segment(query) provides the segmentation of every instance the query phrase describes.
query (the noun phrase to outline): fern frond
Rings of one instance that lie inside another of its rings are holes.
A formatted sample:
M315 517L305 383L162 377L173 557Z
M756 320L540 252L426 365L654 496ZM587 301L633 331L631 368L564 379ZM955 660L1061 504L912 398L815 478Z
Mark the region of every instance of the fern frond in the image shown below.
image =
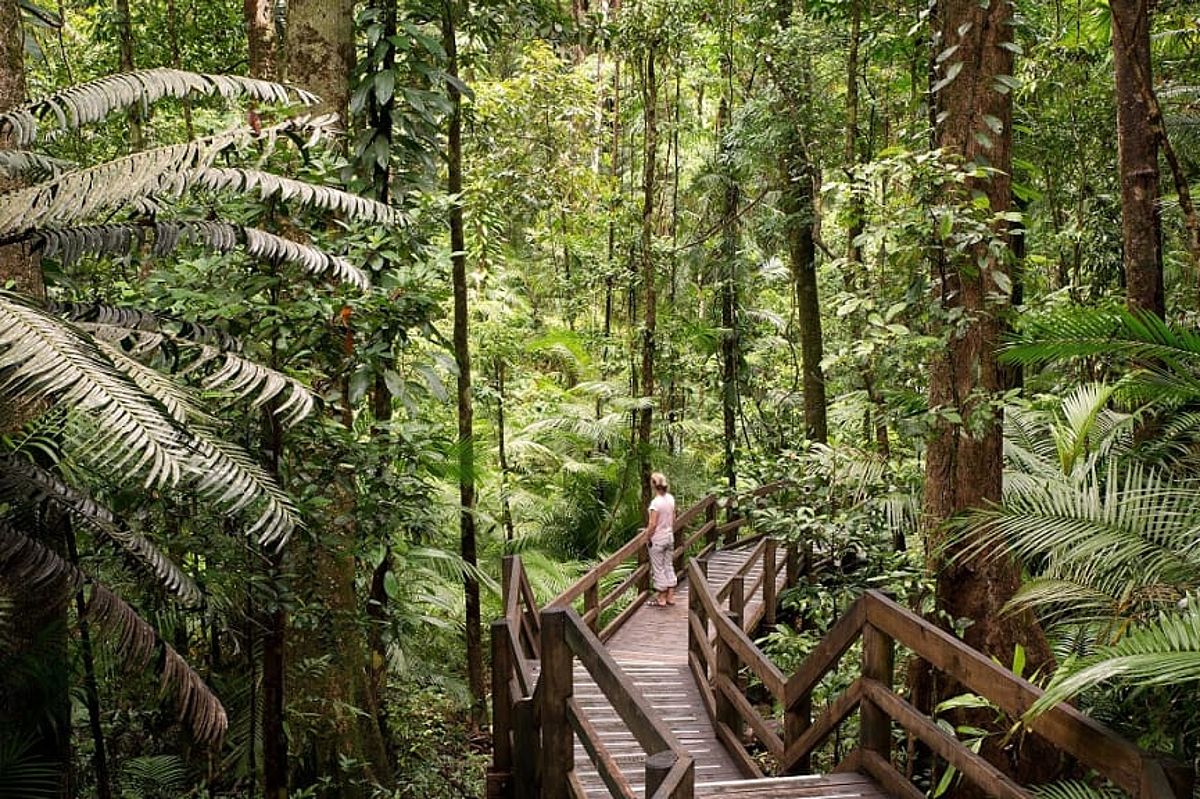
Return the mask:
M17 146L26 146L37 140L39 119L53 119L58 130L70 130L100 121L115 112L139 106L147 106L161 99L197 96L243 97L265 103L315 105L319 100L315 95L296 87L240 76L204 74L165 68L157 68L117 74L75 85L0 115L0 132L11 130Z
M32 400L66 403L92 418L104 435L97 443L99 457L114 457L107 465L115 474L145 471L147 484L174 484L179 478L181 465L189 460L186 451L187 433L163 407L146 396L136 383L113 365L92 340L67 324L10 293L0 291L0 401L27 403Z
M369 280L364 272L343 258L329 254L316 247L296 242L262 230L219 222L175 220L164 222L111 224L40 230L33 236L33 241L41 246L45 256L57 259L69 267L85 254L127 256L147 246L154 257L161 257L186 244L197 244L221 253L231 252L241 245L252 258L271 263L293 263L313 275L329 276L362 289L369 288Z
M1084 782L1073 781L1061 781L1033 788L1034 795L1039 799L1122 799L1127 795L1120 790L1111 786L1097 787Z
M84 614L101 629L113 636L128 665L145 668L157 651L162 653L161 677L164 689L172 690L177 698L180 718L187 723L198 740L210 744L218 744L227 727L226 714L218 699L172 647L120 597L37 541L0 522L0 574L23 589L61 602L86 585L91 589Z
M41 468L27 460L11 457L0 457L0 494L11 501L48 500L113 544L139 568L152 576L167 590L174 594L187 605L196 606L202 603L202 594L196 583L148 539L131 530L108 509L97 502L89 495L67 484L56 475Z
M281 397L281 403L272 410L285 426L292 426L311 414L316 404L316 399L309 389L298 381L278 371L256 363L235 353L204 345L201 349L200 357L184 370L185 374L199 369L215 361L220 361L220 366L204 378L204 387L211 390L222 390L232 393L239 399L249 399L255 407Z

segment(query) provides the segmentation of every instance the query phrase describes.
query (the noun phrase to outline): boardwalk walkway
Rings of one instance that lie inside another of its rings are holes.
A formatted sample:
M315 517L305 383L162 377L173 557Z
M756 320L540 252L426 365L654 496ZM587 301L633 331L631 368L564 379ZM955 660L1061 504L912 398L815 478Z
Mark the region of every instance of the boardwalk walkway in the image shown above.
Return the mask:
M606 643L609 652L666 723L695 762L696 795L716 797L770 797L774 799L817 797L844 799L880 799L885 795L868 779L857 774L794 777L747 781L730 753L718 739L688 665L688 613L689 587L685 579L677 589L676 604L663 609L646 604ZM644 795L644 751L581 665L575 664L575 694L639 797ZM709 586L717 592L745 563L751 553L747 548L715 552L709 560ZM589 798L611 796L580 742L575 740L576 771ZM761 577L761 565L746 570L746 581L753 583ZM747 616L761 616L761 601L747 604ZM782 588L782 569L777 580Z

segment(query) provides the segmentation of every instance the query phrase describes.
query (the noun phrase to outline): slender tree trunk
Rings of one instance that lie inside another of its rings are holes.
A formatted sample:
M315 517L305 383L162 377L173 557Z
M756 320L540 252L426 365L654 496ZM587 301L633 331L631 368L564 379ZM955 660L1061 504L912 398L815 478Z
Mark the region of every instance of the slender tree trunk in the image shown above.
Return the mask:
M119 27L119 66L121 71L126 72L134 71L136 67L134 52L135 45L132 18L129 0L116 0L115 5ZM130 140L131 149L136 152L142 149L144 144L140 110L135 106L129 110Z
M1165 311L1163 276L1161 218L1159 199L1158 137L1151 115L1151 106L1142 88L1140 76L1151 77L1149 0L1112 0L1110 7L1113 18L1113 45L1117 108L1119 176L1121 185L1123 258L1126 280L1127 302L1130 308L1149 311L1161 317Z
M781 170L782 176L780 207L786 217L786 235L791 265L801 348L806 438L823 444L828 438L825 383L821 362L823 358L823 335L817 282L815 237L814 180L811 164L800 129L789 132Z
M720 292L723 335L722 342L722 401L724 460L724 470L727 486L732 494L737 488L736 458L739 345L736 314L737 296L737 261L739 245L738 208L740 201L740 189L732 167L733 157L732 145L727 133L732 114L732 96L721 98L718 114L718 135L721 145L725 185L722 212L721 283ZM726 59L731 59L732 53L727 49Z
M642 508L648 507L650 502L651 444L655 390L655 363L657 308L656 271L654 251L654 227L657 198L658 122L657 118L658 90L656 70L657 46L652 41L647 48L642 76L643 115L644 129L643 196L641 230L641 273L644 308L642 340L641 377L640 395L646 405L640 410L638 424L638 453L641 488Z
M1053 662L1043 632L1032 615L1001 612L1020 584L1020 571L1012 559L992 553L964 559L952 544L942 550L944 523L964 510L1001 500L1002 465L1002 421L992 402L1002 386L995 355L1007 299L1001 302L993 275L1007 268L982 245L977 252L964 255L947 254L936 266L933 276L934 300L944 312L962 312L963 318L948 335L947 347L931 363L929 408L957 413L962 423L939 416L928 446L924 510L931 570L937 577L937 604L945 618L972 620L964 635L967 644L1008 664L1017 646L1024 646L1029 670L1046 670ZM1010 204L1012 95L996 90L998 76L1012 75L1014 60L1009 46L1012 34L1012 8L1009 2L978 3L974 0L939 0L940 48L958 47L941 65L942 70L959 69L957 77L939 90L938 143L965 163L987 163L997 171L989 178L972 179L964 190L986 194L993 214L1009 211ZM1014 768L1005 752L988 742L983 753L1000 768L1017 772L1022 781L1034 781L1056 770L1057 760L1038 749L1038 739L1030 737ZM938 685L937 699L943 699L961 689L956 685ZM976 266L977 259L985 259L986 269Z
M26 98L24 63L24 41L18 0L0 0L0 111L5 111L23 103ZM45 289L40 261L27 244L0 245L0 282L12 280L17 290L36 297L44 297ZM20 177L0 174L0 192L13 190L24 184ZM0 133L0 149L10 149L12 145L7 135Z
M452 267L454 320L453 338L456 364L458 368L457 399L459 446L460 552L464 562L473 567L477 564L477 543L476 539L473 410L466 253L463 211L461 201L451 205L449 220ZM475 725L482 725L486 714L482 657L480 587L472 572L463 576L466 611L466 656L469 688L473 699L472 720ZM448 136L448 190L451 196L460 198L463 187L462 98L456 85L450 82L448 89L452 105ZM458 78L458 57L456 35L457 14L465 11L465 0L460 5L452 0L447 0L443 15L443 46L446 53L448 75Z
M278 76L278 63L277 38L274 17L274 0L243 0L243 16L247 31L249 75L266 80L275 80Z
M506 400L505 365L503 361L498 359L496 363L497 409L498 456L501 473L501 517L506 540L513 541L515 534L511 506L509 498L509 481L511 475L506 446L506 429L505 410Z

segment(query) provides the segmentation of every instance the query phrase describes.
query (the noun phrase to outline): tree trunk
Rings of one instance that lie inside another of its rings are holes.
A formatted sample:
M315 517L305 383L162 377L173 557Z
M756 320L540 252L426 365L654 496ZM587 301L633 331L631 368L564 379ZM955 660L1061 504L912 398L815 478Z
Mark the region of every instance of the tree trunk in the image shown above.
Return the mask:
M814 190L812 168L800 130L789 131L781 172L782 181L780 207L786 218L786 235L791 265L801 346L806 436L811 441L826 443L828 434L826 412L827 404L823 371L821 364L823 356L823 337L817 281L816 266Z
M731 494L736 491L737 478L736 465L736 421L738 398L738 367L740 356L736 314L737 298L737 261L739 245L738 210L740 199L740 190L732 165L732 145L726 135L732 114L730 98L721 98L718 116L718 130L726 172L723 176L725 183L722 212L721 283L721 310L723 334L722 343L722 400L725 479ZM733 56L727 51L726 60Z
M944 523L964 510L1000 500L1003 468L1001 415L991 404L1002 387L995 354L1007 299L1001 301L993 275L1005 269L1005 263L988 255L986 245L966 255L944 254L933 270L934 299L945 313L961 308L964 319L949 330L947 347L931 363L929 405L931 410L957 413L962 422L939 416L928 446L924 511L933 574L937 575L937 604L945 618L971 620L963 638L969 645L1007 664L1012 661L1016 645L1024 646L1029 670L1052 668L1052 657L1043 634L1032 614L1008 614L1001 611L1020 585L1020 571L1012 559L991 553L965 560L953 545L942 551ZM940 49L957 48L942 64L942 70L960 69L956 77L939 90L938 144L965 163L987 164L997 170L990 178L973 178L963 190L987 195L993 214L1010 210L1012 93L997 91L998 77L1013 74L1011 3L980 4L975 0L943 0L939 1ZM1036 781L1057 769L1057 759L1037 751L1038 740L1027 739L1015 770L1020 781ZM983 753L1001 769L1015 771L1005 753L989 743ZM938 701L961 690L957 685L938 685Z
M135 45L131 12L128 0L116 0L115 5L119 27L119 67L122 72L130 72L136 69L134 50ZM140 151L143 147L144 142L141 121L141 110L135 106L128 111L130 130L130 145L132 152Z
M657 191L656 180L658 140L657 115L658 91L656 71L657 47L652 41L647 49L642 77L643 117L644 127L643 198L641 228L641 273L644 307L640 397L647 404L640 410L638 422L638 453L642 509L650 505L651 443L655 389L655 361L657 309L656 274L654 251L654 227Z
M8 584L0 578L0 595L10 601L11 621L5 630L8 646L0 655L0 742L32 739L30 755L53 767L61 776L59 787L62 797L70 797L70 711L67 679L66 606L49 602L24 586ZM24 44L18 0L0 0L0 111L5 111L25 101ZM11 280L18 292L44 298L45 284L40 261L24 243L0 247L0 285ZM0 433L19 428L26 420L27 414L18 409L0 421ZM21 187L20 179L0 176L0 193ZM0 148L11 148L11 142L6 137L0 138Z
M505 365L503 361L498 359L496 363L497 415L498 456L501 475L501 518L506 540L511 542L515 536L514 524L509 496L511 474L506 445L506 427L505 408L506 400Z
M449 220L452 267L454 320L453 339L457 368L457 408L459 443L460 553L465 563L472 567L477 564L475 504L473 411L466 253L463 210L460 200L451 205ZM477 727L483 724L486 714L482 657L480 587L472 572L464 575L466 656L469 688L473 699L472 720ZM447 85L452 107L448 135L448 191L452 197L460 198L463 189L462 98L457 86L452 82ZM458 64L456 34L456 16L459 11L458 3L446 2L443 18L443 44L447 59L447 74L458 78Z
M244 0L243 5L244 20L247 30L249 75L266 80L275 80L278 76L278 67L277 40L274 18L274 0Z
M291 0L288 5L286 46L287 54L287 79L317 94L322 102L312 109L312 113L337 113L344 121L348 108L351 88L350 79L354 65L354 0Z
M1112 0L1110 7L1113 18L1113 46L1117 109L1119 174L1121 186L1123 253L1128 307L1132 309L1150 311L1161 317L1165 311L1163 276L1161 218L1159 203L1158 137L1151 115L1151 108L1141 84L1143 75L1148 82L1151 75L1149 0Z

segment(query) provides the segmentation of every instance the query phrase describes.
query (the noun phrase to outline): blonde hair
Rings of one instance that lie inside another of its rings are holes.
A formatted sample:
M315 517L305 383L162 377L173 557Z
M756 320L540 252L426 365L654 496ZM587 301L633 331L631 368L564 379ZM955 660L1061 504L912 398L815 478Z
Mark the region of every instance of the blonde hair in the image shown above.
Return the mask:
M650 483L653 488L660 489L663 491L669 491L669 484L665 475L660 472L653 472L650 477Z

